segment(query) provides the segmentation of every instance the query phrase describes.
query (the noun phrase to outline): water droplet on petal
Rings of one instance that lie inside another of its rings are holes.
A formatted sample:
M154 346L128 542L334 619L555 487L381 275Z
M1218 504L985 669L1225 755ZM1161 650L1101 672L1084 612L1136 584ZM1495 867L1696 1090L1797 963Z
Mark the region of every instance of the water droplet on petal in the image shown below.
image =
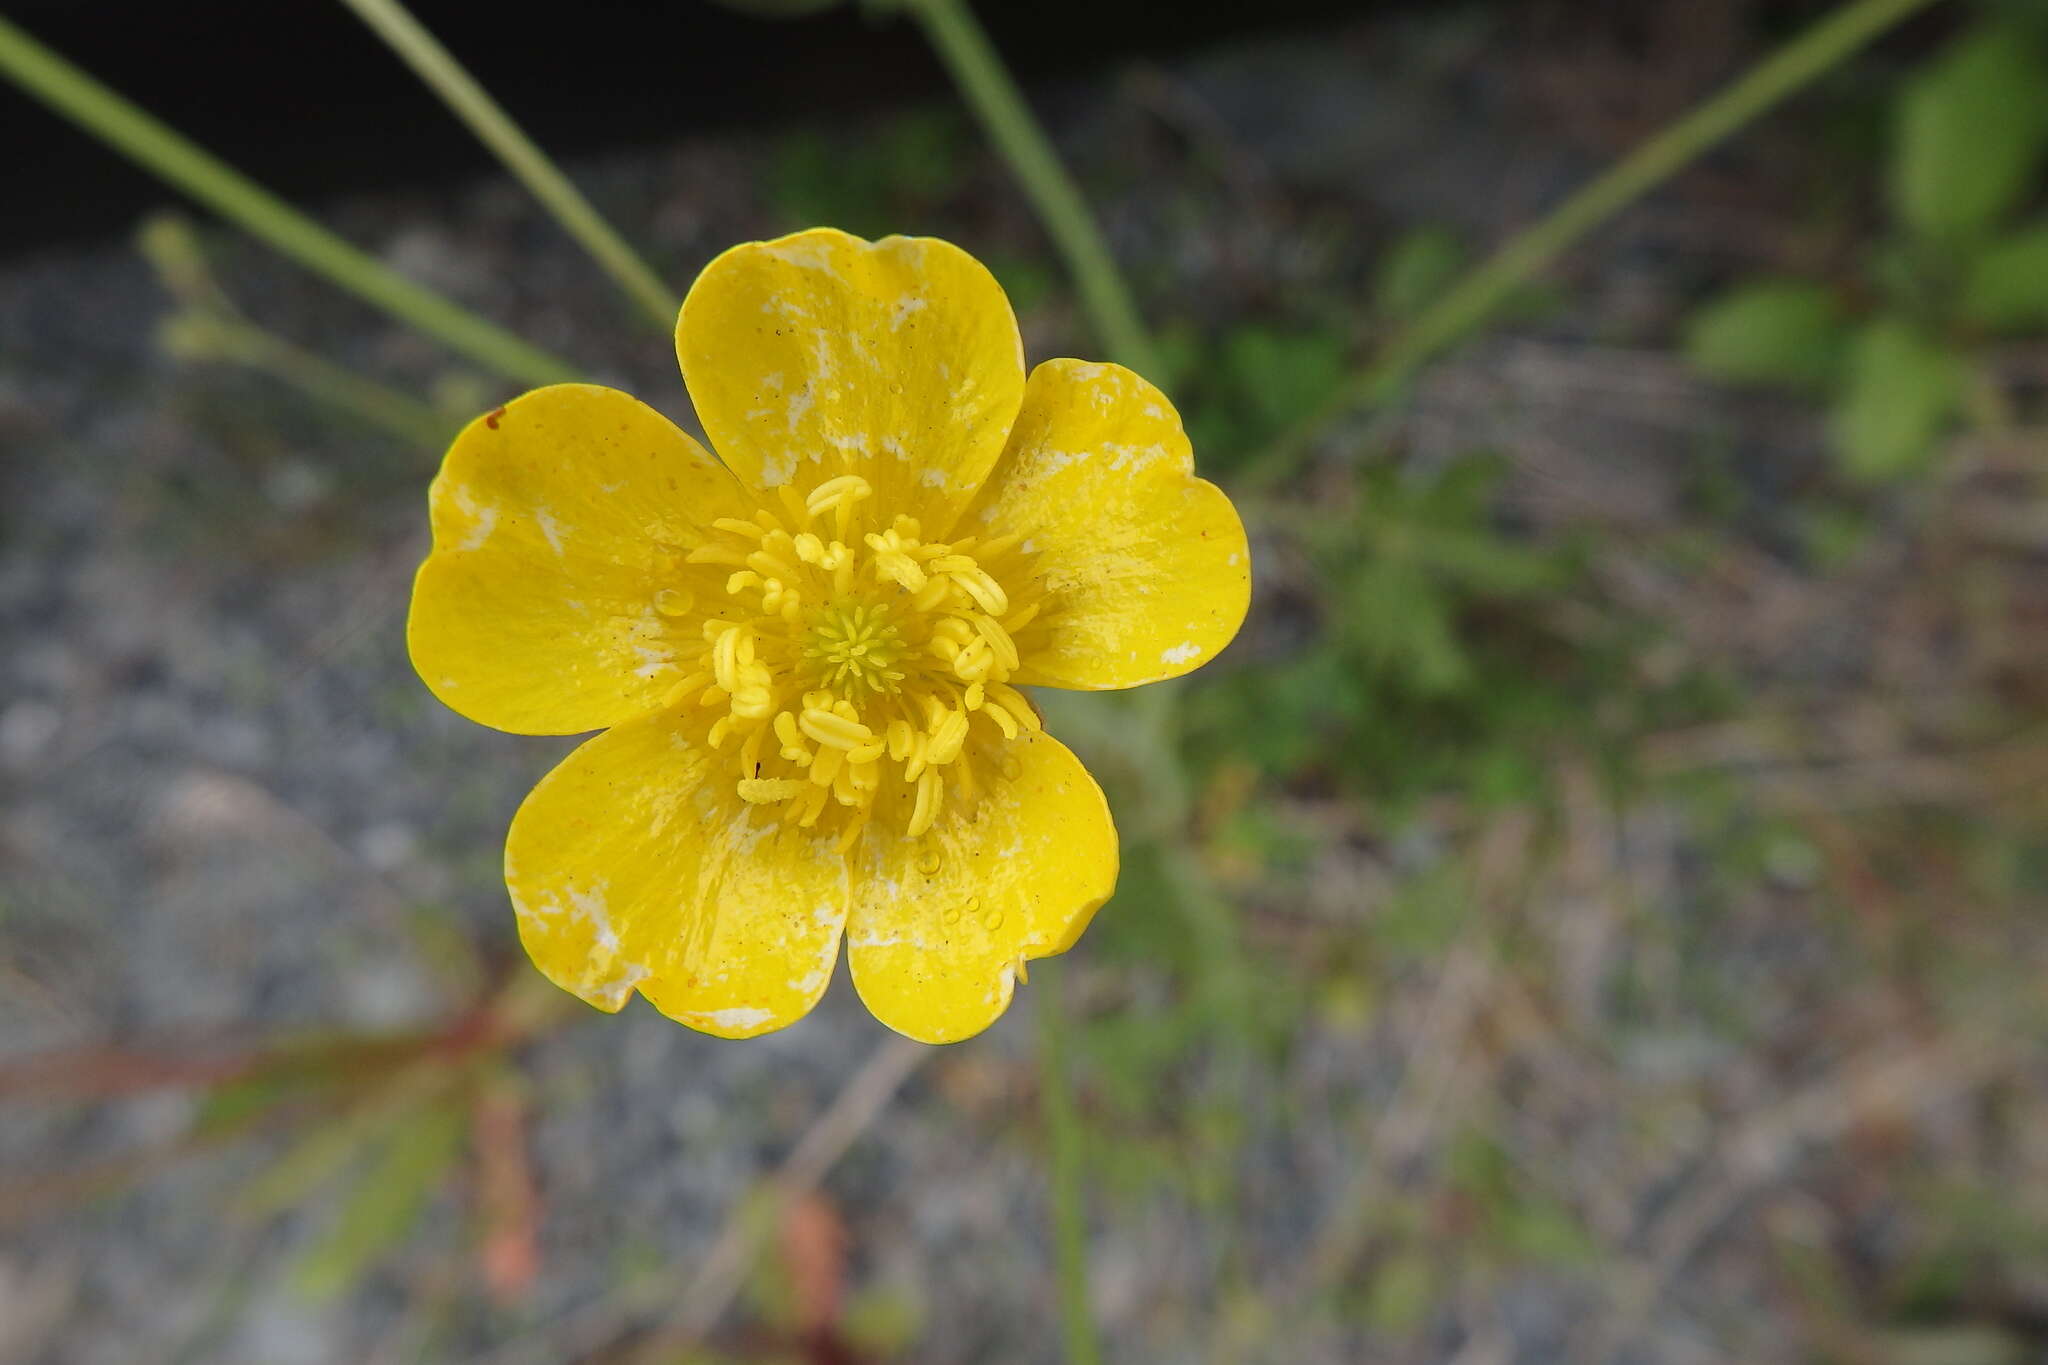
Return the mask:
M679 617L686 614L692 604L689 595L672 588L663 588L655 594L654 603L656 610L662 614L671 617Z
M934 848L928 848L918 855L916 865L920 872L929 876L937 873L941 865L942 859L938 850Z
M957 923L961 917L961 909L956 906L950 906L942 912L942 921L949 925Z
M983 918L982 922L986 930L993 932L1001 928L1005 918L1003 912L999 909L992 909Z

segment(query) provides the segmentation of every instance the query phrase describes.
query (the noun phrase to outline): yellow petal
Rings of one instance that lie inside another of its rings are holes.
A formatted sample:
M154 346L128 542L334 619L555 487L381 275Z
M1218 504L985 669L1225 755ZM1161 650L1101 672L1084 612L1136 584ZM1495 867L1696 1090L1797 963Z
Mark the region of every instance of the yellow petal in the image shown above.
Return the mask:
M1066 951L1114 889L1118 866L1117 837L1101 790L1075 756L1050 735L1026 733L1004 747L1015 764L1013 777L990 772L971 820L952 810L917 840L884 833L878 820L856 852L847 953L854 983L864 1002L881 1022L919 1042L951 1042L980 1032L1007 1008L1023 961Z
M554 982L601 1009L617 1011L636 988L666 1015L694 1028L725 1037L748 1037L783 1027L809 1012L830 981L845 917L848 877L832 837L773 823L767 813L736 798L729 767L712 768L704 749L687 741L670 716L658 715L626 723L582 745L535 787L516 815L506 842L505 871L522 941L536 965Z
M531 392L468 425L451 446L429 494L434 549L416 577L408 628L408 645L418 674L446 705L480 723L520 733L570 734L607 726L651 709L681 674L675 646L695 638L696 627L664 614L684 591L705 602L722 598L722 569L681 564L680 543L714 518L746 513L745 490L696 443L655 411L624 393L592 385L560 385Z
M1225 494L1194 474L1191 448L1172 404L1157 388L1121 366L1062 359L1044 362L1032 372L1021 411L1001 461L961 526L990 534L1017 533L1036 554L1048 596L1040 624L1018 642L1026 655L1016 681L1089 690L1124 688L1185 674L1217 654L1236 634L1249 603L1250 559L1243 525Z
M938 239L893 236L871 243L833 229L815 229L772 241L739 245L712 260L693 285L681 311L675 339L685 382L714 449L742 479L762 489L794 483L805 493L828 478L856 472L872 484L876 508L921 519L927 536L938 537L989 474L1018 408L1025 381L1020 335L1007 299L989 272L964 251Z

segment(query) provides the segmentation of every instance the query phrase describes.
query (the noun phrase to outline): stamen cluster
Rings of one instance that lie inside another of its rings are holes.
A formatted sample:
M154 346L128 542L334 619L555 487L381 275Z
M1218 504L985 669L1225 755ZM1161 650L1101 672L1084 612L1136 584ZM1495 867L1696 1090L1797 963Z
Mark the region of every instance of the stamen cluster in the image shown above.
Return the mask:
M655 595L658 612L699 626L700 640L686 643L698 666L668 693L669 704L702 712L708 746L731 757L738 797L808 828L830 818L843 822L837 845L849 849L872 818L887 811L909 838L929 831L949 799L970 800L977 789L976 761L1011 769L1002 744L1042 725L1031 703L1008 682L1020 667L1019 634L1043 625L1041 594L1017 535L925 542L917 519L898 515L884 525L865 514L873 489L860 475L841 475L801 493L780 489L781 510L715 521L709 536L681 553L683 563L728 567L723 600L700 603L688 592L669 586Z

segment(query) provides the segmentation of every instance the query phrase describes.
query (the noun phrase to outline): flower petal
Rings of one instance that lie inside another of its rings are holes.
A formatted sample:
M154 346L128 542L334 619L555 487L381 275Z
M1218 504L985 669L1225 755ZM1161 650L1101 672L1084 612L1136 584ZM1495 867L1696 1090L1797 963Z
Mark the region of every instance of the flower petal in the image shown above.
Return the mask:
M1024 390L1021 338L1007 298L988 270L961 249L936 239L894 236L870 243L834 229L814 229L773 241L742 244L713 259L694 284L681 310L675 341L686 385L714 449L741 478L756 487L811 486L842 473L859 473L873 485L877 508L921 518L928 536L939 536L986 478L1001 451Z
M429 495L434 549L416 576L407 640L416 671L445 705L480 723L519 733L566 734L604 727L650 710L681 673L674 648L690 631L656 607L663 588L711 601L723 596L717 570L681 563L680 544L716 517L746 514L749 495L695 442L658 413L623 392L580 383L538 389L471 423L452 444Z
M848 875L831 837L773 822L764 810L738 801L720 756L687 738L673 717L662 714L631 721L583 744L542 780L519 809L508 836L504 868L523 943L536 965L554 982L601 1009L617 1011L636 988L665 1014L691 1027L723 1037L748 1037L783 1027L809 1012L830 981L845 917Z
M916 1040L935 1044L966 1038L984 1029L1006 1009L1025 960L1063 952L1073 944L1114 888L1118 866L1117 838L1104 796L1077 757L1047 733L1023 734L1002 750L1014 761L1013 774L987 781L972 818L945 818L917 840L871 832L856 854L847 954L854 983L866 1005L884 1024Z
M1191 448L1173 406L1157 388L1122 366L1057 359L1036 367L1004 455L964 522L997 533L1017 533L1037 555L1049 599L1039 627L1018 641L1025 654L1020 682L1088 690L1126 688L1187 673L1220 651L1235 635L1247 610L1250 582L1249 552L1243 526L1227 496L1194 474Z

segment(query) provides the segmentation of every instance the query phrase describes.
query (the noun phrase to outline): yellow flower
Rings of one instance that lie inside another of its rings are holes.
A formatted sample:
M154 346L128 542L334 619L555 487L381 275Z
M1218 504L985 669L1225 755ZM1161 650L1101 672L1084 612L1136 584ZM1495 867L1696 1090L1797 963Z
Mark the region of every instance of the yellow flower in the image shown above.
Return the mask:
M475 421L455 440L429 493L434 547L416 579L407 635L414 666L438 698L471 720L521 734L602 731L546 776L518 810L508 837L504 870L526 951L553 981L599 1008L617 1011L635 990L681 1023L728 1038L762 1034L804 1016L826 988L844 935L854 987L879 1020L914 1039L941 1043L979 1033L1005 1009L1026 960L1068 949L1116 882L1117 839L1101 790L1071 752L1049 735L1021 685L1116 690L1189 672L1230 642L1246 610L1250 567L1242 525L1225 495L1193 474L1190 448L1172 404L1146 380L1119 366L1051 359L1026 376L1015 316L989 271L955 246L930 238L861 239L824 228L729 250L705 268L682 307L675 340L686 386L722 464L655 411L622 392L586 384L540 388Z

